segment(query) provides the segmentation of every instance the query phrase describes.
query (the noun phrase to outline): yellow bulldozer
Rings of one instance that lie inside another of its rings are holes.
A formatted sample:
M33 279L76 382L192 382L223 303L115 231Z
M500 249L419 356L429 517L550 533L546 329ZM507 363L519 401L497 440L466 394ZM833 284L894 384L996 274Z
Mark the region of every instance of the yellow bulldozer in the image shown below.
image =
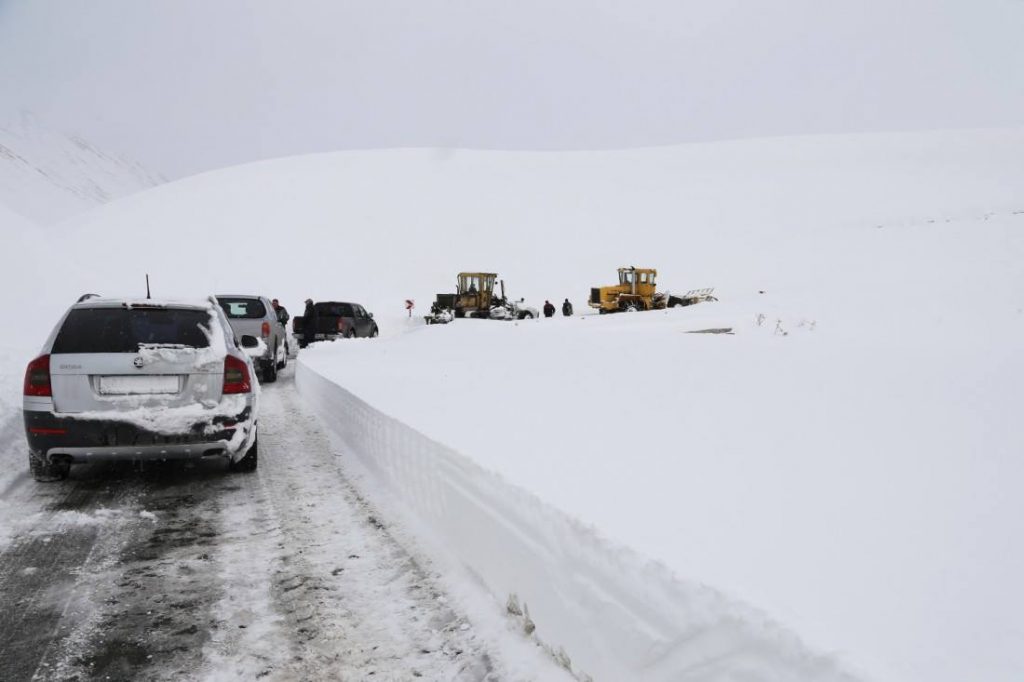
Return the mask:
M619 283L615 285L592 288L588 304L602 314L618 312L629 312L669 308L679 306L686 306L705 301L716 301L712 288L690 290L681 296L656 291L657 270L652 268L623 267L618 269Z

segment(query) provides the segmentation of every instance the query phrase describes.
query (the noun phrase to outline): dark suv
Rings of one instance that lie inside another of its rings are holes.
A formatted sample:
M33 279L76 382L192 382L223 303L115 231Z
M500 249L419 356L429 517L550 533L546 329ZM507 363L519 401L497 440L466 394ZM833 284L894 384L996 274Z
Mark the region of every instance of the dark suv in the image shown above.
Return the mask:
M293 334L302 347L314 341L356 337L369 338L377 337L380 332L372 313L367 312L360 304L345 302L320 302L313 304L317 314L316 334L314 339L305 339L304 316L293 317Z

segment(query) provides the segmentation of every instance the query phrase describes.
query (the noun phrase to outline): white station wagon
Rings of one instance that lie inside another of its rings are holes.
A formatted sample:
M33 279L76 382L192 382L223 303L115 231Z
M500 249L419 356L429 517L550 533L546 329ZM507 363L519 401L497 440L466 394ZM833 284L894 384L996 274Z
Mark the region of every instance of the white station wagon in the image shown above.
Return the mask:
M188 302L102 298L87 294L67 311L48 338L39 356L30 362L25 374L23 405L31 471L38 481L65 479L72 464L103 460L162 460L213 457L228 458L232 470L251 471L257 467L257 432L258 392L252 360L239 346L216 299ZM258 339L246 336L240 342L245 348L258 347Z

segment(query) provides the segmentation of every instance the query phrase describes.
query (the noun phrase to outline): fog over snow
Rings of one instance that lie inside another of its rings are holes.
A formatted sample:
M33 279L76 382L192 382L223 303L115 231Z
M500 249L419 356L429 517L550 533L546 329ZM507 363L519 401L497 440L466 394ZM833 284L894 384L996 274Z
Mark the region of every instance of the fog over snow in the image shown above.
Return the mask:
M0 14L0 122L30 109L55 129L79 133L99 147L126 156L171 177L255 159L335 149L410 146L533 149L611 148L769 135L1006 126L1024 121L1024 3L1012 0L862 0L858 2L642 0L615 3L572 0L373 2L310 0L296 3L238 0L94 0L90 2L2 0Z

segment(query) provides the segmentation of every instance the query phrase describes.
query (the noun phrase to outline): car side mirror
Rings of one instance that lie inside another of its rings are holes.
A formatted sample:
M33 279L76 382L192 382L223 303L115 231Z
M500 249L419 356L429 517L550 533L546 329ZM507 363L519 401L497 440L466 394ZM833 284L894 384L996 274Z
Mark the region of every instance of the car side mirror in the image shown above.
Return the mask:
M259 343L258 339L256 337L249 335L243 335L241 338L241 347L247 349L254 348L258 347Z
M374 316L372 312L367 314L371 320Z

